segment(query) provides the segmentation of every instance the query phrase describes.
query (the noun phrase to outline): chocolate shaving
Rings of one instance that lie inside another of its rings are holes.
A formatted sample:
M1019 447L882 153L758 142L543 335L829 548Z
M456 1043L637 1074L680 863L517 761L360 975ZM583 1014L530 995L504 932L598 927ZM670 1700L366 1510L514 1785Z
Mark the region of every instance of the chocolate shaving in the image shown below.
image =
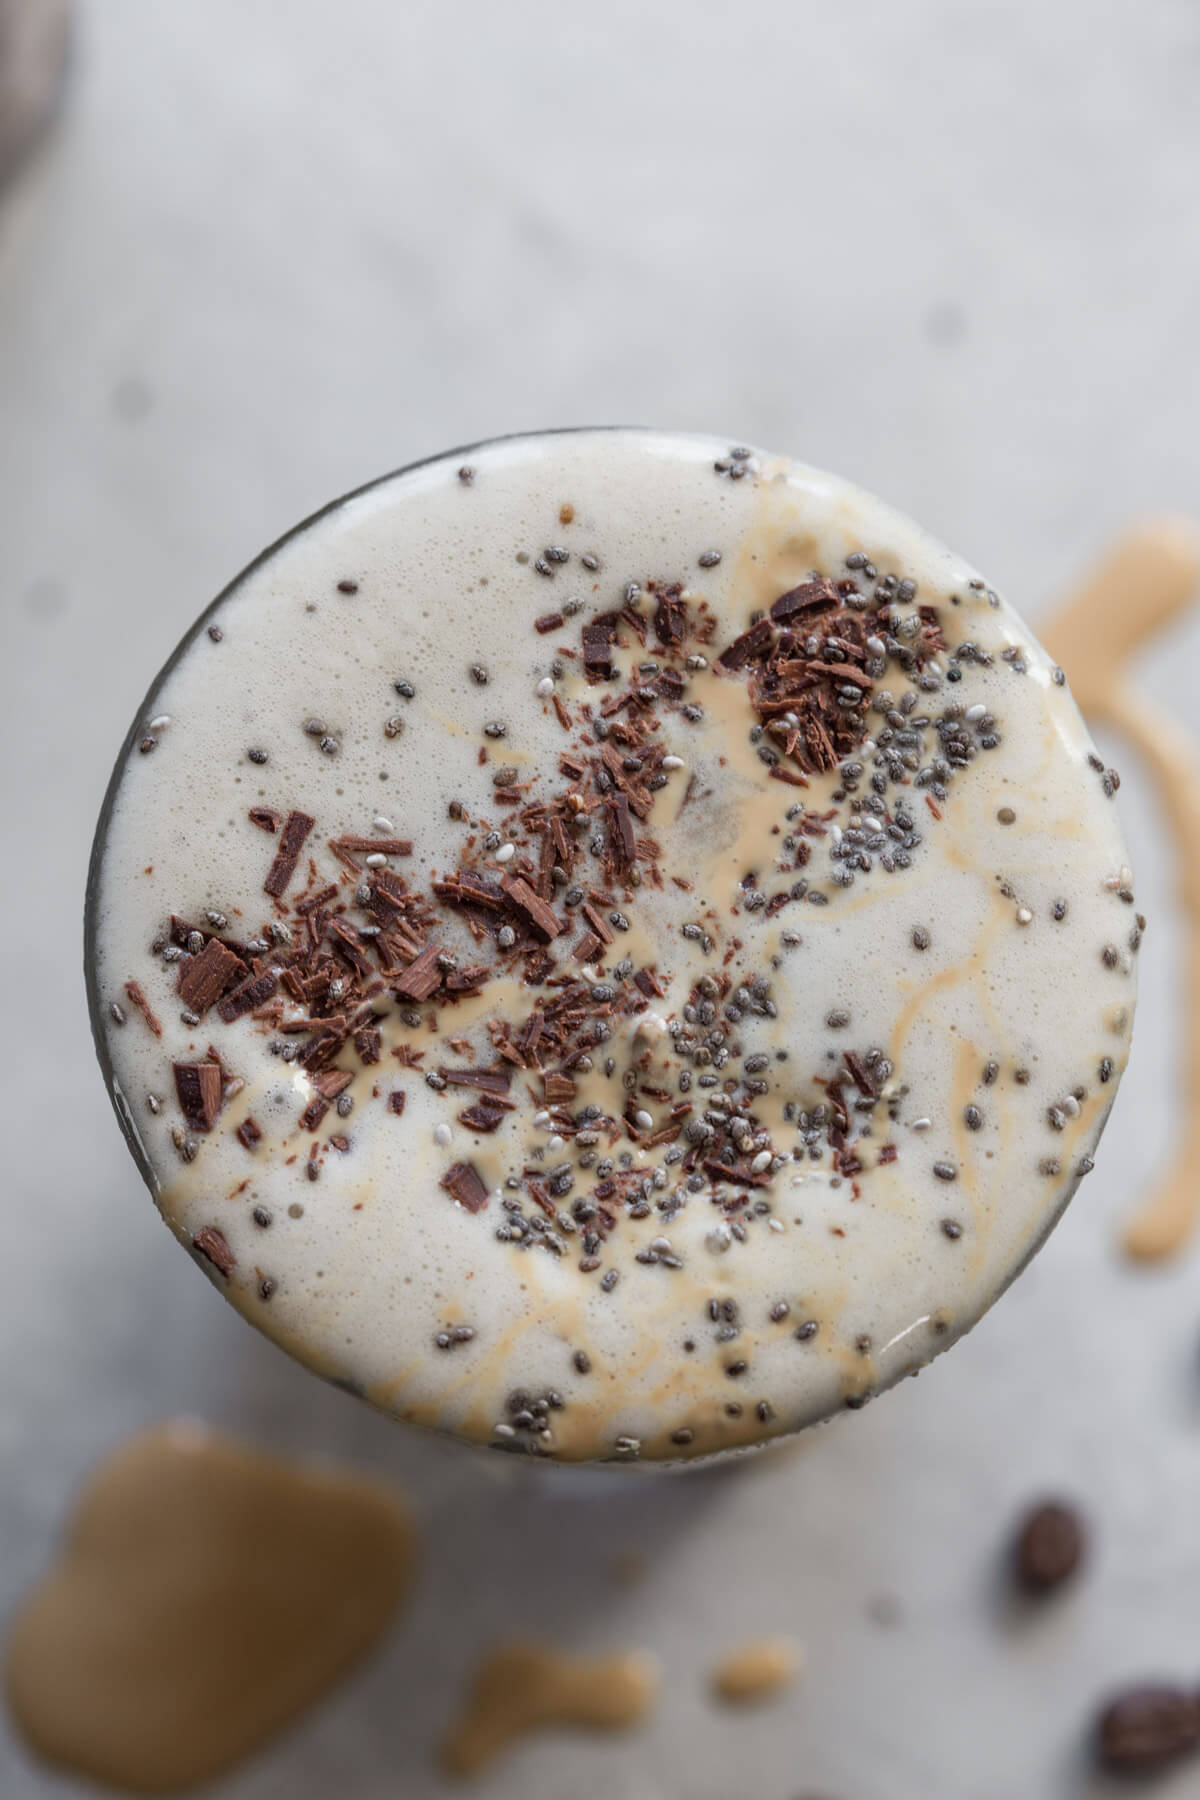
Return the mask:
M210 1061L197 1062L174 1062L172 1066L177 1096L186 1121L190 1128L203 1132L210 1132L220 1110L222 1102L222 1085L220 1064Z
M248 1115L236 1129L234 1134L247 1150L251 1150L261 1141L263 1134L254 1118Z
M372 966L365 953L362 942L355 928L341 919L336 918L330 921L327 930L335 949L356 973L363 977L372 973Z
M351 854L379 854L406 857L411 855L413 846L411 840L394 837L371 837L356 835L343 835L330 841L330 847L336 855Z
M604 948L604 944L595 932L589 931L576 944L573 954L574 959L586 964L598 960L602 955Z
M645 619L629 604L623 606L617 616L619 620L627 623L637 636L641 644L645 645L647 637L647 627Z
M297 1059L300 1066L310 1071L327 1064L338 1054L348 1034L348 1026L344 1016L316 1022L321 1027L305 1045Z
M336 884L327 884L311 895L301 900L296 903L296 912L303 916L315 911L337 898L338 890Z
M826 611L837 607L840 603L838 592L833 583L824 577L803 583L780 596L770 608L771 617L778 623L785 624L805 613Z
M503 891L498 883L493 878L470 871L465 871L457 877L432 883L433 892L438 898L454 904L475 906L488 911L498 912L504 910L505 902Z
M677 586L663 591L660 595L654 616L654 628L659 641L665 646L679 646L687 636L687 606L680 597L681 591Z
M862 671L853 664L838 662L832 663L814 659L807 662L807 673L827 676L840 682L854 684L865 691L871 689L874 684Z
M933 651L943 650L947 647L945 638L942 632L937 608L927 605L923 605L918 608L918 613L923 623L922 638L927 647Z
M354 1045L360 1061L366 1065L378 1063L381 1053L381 1033L376 1027L363 1027L354 1033Z
M217 1014L224 1023L231 1023L260 1006L273 997L278 989L278 978L272 970L250 977L217 1004Z
M446 975L445 986L448 994L466 997L479 991L489 978L490 972L485 964L465 966Z
M564 1105L574 1098L577 1090L575 1081L571 1077L559 1072L548 1072L543 1075L543 1086L546 1105L550 1107Z
M534 630L541 635L545 635L558 629L565 623L565 615L560 611L554 611L541 616L534 621Z
M764 650L771 642L773 635L772 626L768 620L762 619L730 643L717 659L718 665L728 671L738 670Z
M511 1102L502 1107L493 1102L481 1101L470 1106L457 1115L458 1121L469 1129L483 1133L489 1133L495 1131L504 1119L508 1111L514 1110Z
M511 1070L505 1066L496 1065L488 1068L464 1068L456 1069L443 1066L439 1067L438 1074L448 1085L470 1087L486 1093L500 1094L507 1093L511 1084Z
M142 988L136 980L130 979L124 985L124 990L128 999L141 1014L152 1033L157 1037L162 1037L162 1025L150 1005Z
M614 935L602 912L591 902L585 902L581 910L595 934L605 946L612 944Z
M564 926L548 903L540 898L522 877L505 876L500 883L510 905L521 914L532 928L547 939L552 939L563 931Z
M405 1109L406 1101L406 1094L404 1090L394 1090L389 1094L388 1101L389 1110L397 1116L402 1115Z
M289 811L282 830L279 849L264 882L264 891L276 899L280 898L288 886L295 871L303 845L315 822L312 818L300 811Z
M456 1202L470 1212L476 1213L487 1205L488 1191L473 1164L466 1162L459 1162L452 1165L441 1179L440 1186L448 1192Z
M533 1007L518 1040L521 1052L527 1064L531 1061L535 1049L543 1033L545 1025L545 1013L540 1007Z
M574 852L562 818L557 814L551 814L549 828L559 863L565 868L569 868L574 859Z
M609 811L613 829L612 846L621 866L626 869L630 868L636 860L636 840L630 812L630 803L625 794L619 793L609 797Z
M584 670L588 680L608 679L613 673L614 666L610 652L617 636L617 615L612 613L601 614L582 628Z
M765 1173L755 1174L748 1164L742 1165L737 1164L727 1165L715 1157L707 1157L702 1160L701 1167L715 1180L724 1180L738 1185L760 1187L768 1184L770 1177Z
M438 965L438 959L444 952L441 944L431 943L418 954L393 984L392 992L398 997L421 1001L427 999L436 991L442 980L442 972Z
M389 924L406 911L412 901L403 878L387 870L378 870L368 884L370 892L365 904L367 909L384 925Z
M642 1140L642 1148L647 1149L656 1148L671 1142L678 1137L685 1121L682 1117L665 1122ZM687 1111L691 1111L690 1106Z
M316 1131L329 1109L330 1101L318 1093L311 1097L300 1118L301 1128L308 1132Z
M249 809L248 817L255 826L271 834L275 834L278 830L282 817L281 813L275 809L263 806L257 806Z
M246 964L216 937L211 937L201 952L181 966L178 984L178 992L186 1007L202 1016L232 986L249 973Z
M875 1098L879 1092L870 1071L855 1051L845 1051L843 1060L855 1085L864 1097Z
M353 1071L337 1068L322 1069L312 1076L314 1086L329 1102L333 1102L353 1081Z
M236 1259L223 1233L214 1226L205 1226L192 1236L192 1247L218 1270L226 1279L236 1265Z

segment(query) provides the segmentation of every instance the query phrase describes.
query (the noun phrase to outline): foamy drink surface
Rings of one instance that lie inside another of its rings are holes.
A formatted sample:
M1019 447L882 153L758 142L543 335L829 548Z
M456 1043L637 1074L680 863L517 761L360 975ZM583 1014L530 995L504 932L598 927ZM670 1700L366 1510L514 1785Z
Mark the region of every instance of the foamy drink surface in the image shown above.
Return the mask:
M872 1396L968 1331L1037 1247L1087 1170L1128 1052L1140 928L1113 790L1062 678L1017 615L972 568L873 497L816 469L712 439L598 430L503 440L389 477L323 512L264 555L204 616L153 689L120 761L93 868L88 975L116 1106L163 1215L235 1307L295 1356L400 1418L545 1457L634 1461L698 1457L784 1434Z

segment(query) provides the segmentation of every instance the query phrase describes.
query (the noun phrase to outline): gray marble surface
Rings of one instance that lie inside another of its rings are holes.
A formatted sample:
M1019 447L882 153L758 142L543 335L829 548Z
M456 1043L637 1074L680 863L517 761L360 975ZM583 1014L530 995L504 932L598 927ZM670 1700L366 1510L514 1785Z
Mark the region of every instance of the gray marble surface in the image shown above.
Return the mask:
M1115 1229L1172 1138L1172 864L1155 799L1131 767L1120 795L1151 920L1136 1052L1095 1174L1043 1256L969 1341L902 1391L752 1467L659 1481L563 1475L532 1481L403 1433L305 1376L225 1309L164 1232L133 1176L90 1055L78 959L87 842L113 754L150 675L195 612L261 544L333 494L406 459L503 429L622 420L726 431L840 470L905 506L982 566L1035 618L1123 524L1149 507L1200 511L1195 324L1200 296L1200 16L1191 0L1014 7L943 0L858 0L854 7L613 0L600 7L542 4L95 0L81 8L71 90L59 128L0 201L0 660L4 683L3 1088L8 1108L0 1288L0 1600L6 1608L45 1565L79 1477L129 1429L183 1409L295 1452L346 1457L404 1482L428 1526L417 1600L379 1657L294 1732L220 1789L231 1800L374 1800L442 1795L429 1753L482 1642L518 1627L580 1646L648 1645L663 1659L665 1700L649 1729L621 1741L538 1740L479 1784L487 1800L710 1800L740 1790L772 1800L1096 1800L1082 1739L1097 1694L1135 1674L1200 1677L1200 1307L1197 1252L1151 1274L1121 1263ZM1036 1615L1011 1604L998 1567L1015 1508L1048 1487L1080 1496L1094 1524L1086 1578ZM704 1671L737 1638L783 1629L808 1646L806 1678L773 1708L736 1718L707 1702ZM1196 715L1200 623L1193 619L1148 654L1143 685L1179 716ZM2 1738L3 1800L78 1794ZM1197 1793L1195 1767L1154 1790L1170 1800ZM644 1551L643 1578L622 1585L613 1559Z

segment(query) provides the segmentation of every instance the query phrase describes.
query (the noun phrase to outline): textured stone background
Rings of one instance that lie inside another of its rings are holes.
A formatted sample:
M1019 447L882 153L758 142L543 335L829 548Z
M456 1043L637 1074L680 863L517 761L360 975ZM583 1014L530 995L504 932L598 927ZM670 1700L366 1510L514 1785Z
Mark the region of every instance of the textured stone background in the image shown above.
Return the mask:
M94 0L82 6L71 86L59 128L0 201L0 517L5 1175L0 1263L0 1601L5 1607L45 1563L78 1477L139 1423L189 1409L272 1445L353 1458L406 1482L429 1525L416 1604L379 1658L305 1725L221 1790L233 1800L420 1800L443 1793L428 1753L482 1640L518 1625L590 1647L642 1642L663 1656L666 1700L649 1731L610 1744L547 1738L514 1755L479 1788L491 1800L713 1800L739 1790L772 1800L1095 1800L1080 1742L1096 1693L1134 1674L1200 1674L1200 1310L1197 1254L1150 1275L1121 1265L1115 1225L1169 1142L1173 1045L1171 863L1154 800L1130 768L1121 795L1151 921L1136 1055L1096 1171L1044 1256L968 1343L902 1391L756 1467L662 1482L562 1476L531 1482L402 1433L304 1376L224 1308L172 1245L135 1180L92 1063L79 969L79 921L87 842L113 754L151 674L194 613L265 542L331 495L412 457L503 429L616 420L712 429L796 453L876 487L965 551L1034 618L1128 519L1150 507L1200 511L1196 323L1200 306L1200 16L1191 0L1013 5L906 0L541 4ZM1087 1578L1036 1618L1005 1601L997 1561L1016 1506L1049 1485L1083 1497L1097 1538ZM734 1638L782 1628L808 1644L808 1676L780 1705L744 1718L712 1711L701 1677ZM1150 652L1144 685L1180 716L1196 715L1200 628L1194 621ZM82 1793L2 1743L4 1800ZM612 1557L636 1547L649 1559L639 1584L614 1582ZM1195 1793L1195 1769L1155 1790L1164 1800Z

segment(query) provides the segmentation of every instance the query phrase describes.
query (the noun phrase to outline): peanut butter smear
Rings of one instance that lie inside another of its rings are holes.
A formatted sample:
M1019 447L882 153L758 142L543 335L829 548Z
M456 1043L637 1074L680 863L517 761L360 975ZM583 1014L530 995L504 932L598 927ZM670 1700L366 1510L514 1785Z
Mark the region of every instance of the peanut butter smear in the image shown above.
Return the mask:
M1200 583L1200 531L1189 521L1167 518L1143 522L1118 542L1051 620L1045 631L1047 648L1064 666L1083 712L1119 731L1135 749L1157 785L1172 831L1178 859L1177 894L1185 925L1182 998L1185 1044L1178 1112L1184 1126L1169 1167L1125 1226L1124 1247L1138 1261L1157 1261L1177 1253L1191 1238L1200 1219L1200 936L1200 771L1194 739L1140 697L1130 684L1128 665L1141 646L1195 600Z
M562 1729L609 1731L629 1730L646 1719L658 1696L658 1676L655 1661L640 1650L593 1657L573 1656L532 1643L516 1642L498 1647L484 1659L472 1679L463 1711L443 1746L443 1761L450 1772L463 1776L478 1775L513 1742L535 1731Z
M378 1640L407 1594L413 1557L413 1534L406 1510L393 1493L376 1483L333 1471L303 1467L241 1446L187 1420L147 1430L115 1451L83 1488L57 1562L26 1600L10 1626L4 1660L9 1711L32 1750L59 1767L126 1792L163 1795L217 1778L269 1740L322 1696Z
M508 439L395 475L337 504L272 548L206 615L152 690L119 764L93 860L88 972L98 1036L120 1120L164 1219L226 1299L290 1353L398 1418L527 1456L625 1463L688 1460L755 1446L867 1401L970 1330L1043 1240L1089 1168L1129 1051L1142 925L1115 799L1119 776L1097 756L1061 672L986 578L877 499L820 470L720 440L618 430Z
M748 1642L731 1651L717 1664L712 1674L712 1689L717 1698L730 1705L756 1704L773 1697L795 1680L802 1665L802 1653L792 1638L772 1637Z

